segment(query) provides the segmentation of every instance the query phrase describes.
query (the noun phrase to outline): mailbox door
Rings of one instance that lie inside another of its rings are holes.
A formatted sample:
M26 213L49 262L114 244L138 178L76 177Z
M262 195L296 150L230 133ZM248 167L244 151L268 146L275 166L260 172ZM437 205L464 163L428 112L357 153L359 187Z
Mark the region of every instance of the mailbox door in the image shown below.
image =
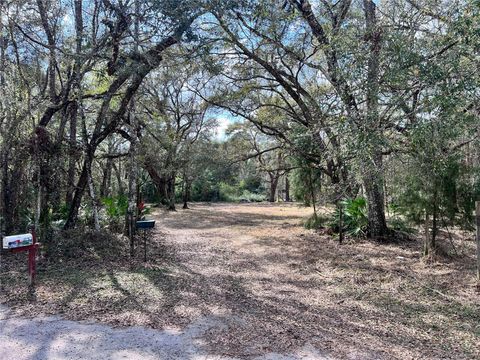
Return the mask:
M20 235L15 235L7 236L3 238L2 247L5 249L12 249L22 247L29 246L33 244L33 238L32 234L18 234Z

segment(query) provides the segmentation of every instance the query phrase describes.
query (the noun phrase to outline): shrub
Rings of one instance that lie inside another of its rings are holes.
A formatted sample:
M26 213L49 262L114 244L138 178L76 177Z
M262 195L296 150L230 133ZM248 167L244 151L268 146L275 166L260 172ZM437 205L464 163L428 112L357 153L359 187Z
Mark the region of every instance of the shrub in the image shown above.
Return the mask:
M395 216L387 220L388 226L389 228L397 232L400 232L408 234L413 234L415 231L415 229L411 227L407 221L397 216Z
M354 199L348 199L342 200L339 204L343 211L343 231L350 236L365 236L366 234L368 224L367 209L367 201L362 197ZM335 232L339 232L340 228L340 208L337 208L333 216L330 226Z
M123 228L124 217L125 217L128 207L128 199L126 195L118 195L120 196L103 198L102 203L104 206L104 216L102 216L102 212L100 214L111 230L115 232L121 232Z
M222 181L219 185L219 200L221 201L225 201L229 202L234 201L237 197L237 190L238 190L235 186L228 184Z
M325 226L328 222L328 218L324 217L323 217L314 213L313 215L309 217L304 221L303 226L307 229L320 229L325 227Z
M245 189L241 193L241 188L237 186L227 184L223 182L219 184L219 201L236 202L258 202L265 201L266 199L265 195L255 193Z
M253 193L247 190L244 190L242 194L238 196L234 196L231 201L240 202L261 202L266 200L265 195Z
M105 207L106 213L110 218L116 218L120 217L125 216L128 208L128 199L126 195L120 195L115 197L107 197L102 199L102 203Z

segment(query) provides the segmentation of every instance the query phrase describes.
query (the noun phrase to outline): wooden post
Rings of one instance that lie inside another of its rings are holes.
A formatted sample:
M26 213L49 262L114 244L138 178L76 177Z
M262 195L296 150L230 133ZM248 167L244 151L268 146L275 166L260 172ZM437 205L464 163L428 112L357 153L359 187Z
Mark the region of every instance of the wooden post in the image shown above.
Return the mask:
M144 241L144 262L148 261L147 260L147 230L145 230L143 231Z
M476 235L477 255L477 280L479 288L480 288L480 201L476 201L476 214L475 212L476 220Z
M343 230L343 205L340 201L339 203L339 243L342 244L343 242L344 237Z
M312 176L312 171L309 167L309 182L311 194L311 199L313 207L315 217L317 216L316 207L315 191L314 190Z
M431 247L431 243L430 224L430 217L428 213L426 213L424 226L425 234L424 252L424 256L428 256L430 253Z
M35 301L35 288L36 266L36 261L37 249L39 245L36 241L36 233L35 226L31 226L32 241L32 245L28 251L28 264L29 282L28 293L31 299Z

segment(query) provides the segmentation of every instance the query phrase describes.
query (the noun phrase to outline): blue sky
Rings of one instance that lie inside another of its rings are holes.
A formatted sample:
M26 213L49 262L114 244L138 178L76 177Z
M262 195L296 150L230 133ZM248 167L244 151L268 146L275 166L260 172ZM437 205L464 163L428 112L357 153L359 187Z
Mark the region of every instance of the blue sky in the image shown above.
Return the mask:
M211 117L216 119L218 123L216 129L215 128L216 134L215 139L218 141L223 141L227 138L225 133L229 125L230 125L236 122L242 121L242 118L237 116L232 115L231 113L225 110L216 110L214 114L211 115Z

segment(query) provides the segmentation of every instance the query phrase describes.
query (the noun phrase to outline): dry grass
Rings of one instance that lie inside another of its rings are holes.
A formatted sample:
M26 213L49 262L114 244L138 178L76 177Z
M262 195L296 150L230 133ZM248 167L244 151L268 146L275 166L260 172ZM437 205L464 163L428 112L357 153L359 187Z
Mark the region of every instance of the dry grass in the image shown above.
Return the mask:
M60 313L71 319L93 319L116 325L143 325L155 328L174 326L181 328L203 317L212 324L201 337L205 350L217 355L228 355L246 358L271 352L290 353L308 344L333 358L436 359L472 359L480 357L480 297L474 288L474 241L454 239L456 251L462 254L427 264L420 259L421 244L417 241L399 244L380 245L366 241L348 243L340 246L330 236L303 229L300 224L312 211L292 204L193 204L191 210L155 213L158 222L154 240L150 247L148 264L143 264L140 258L130 261L120 258L114 260L82 261L78 259L41 266L35 302L29 302L24 281L25 258L17 259L19 255L3 257L0 300L15 309L18 314Z

